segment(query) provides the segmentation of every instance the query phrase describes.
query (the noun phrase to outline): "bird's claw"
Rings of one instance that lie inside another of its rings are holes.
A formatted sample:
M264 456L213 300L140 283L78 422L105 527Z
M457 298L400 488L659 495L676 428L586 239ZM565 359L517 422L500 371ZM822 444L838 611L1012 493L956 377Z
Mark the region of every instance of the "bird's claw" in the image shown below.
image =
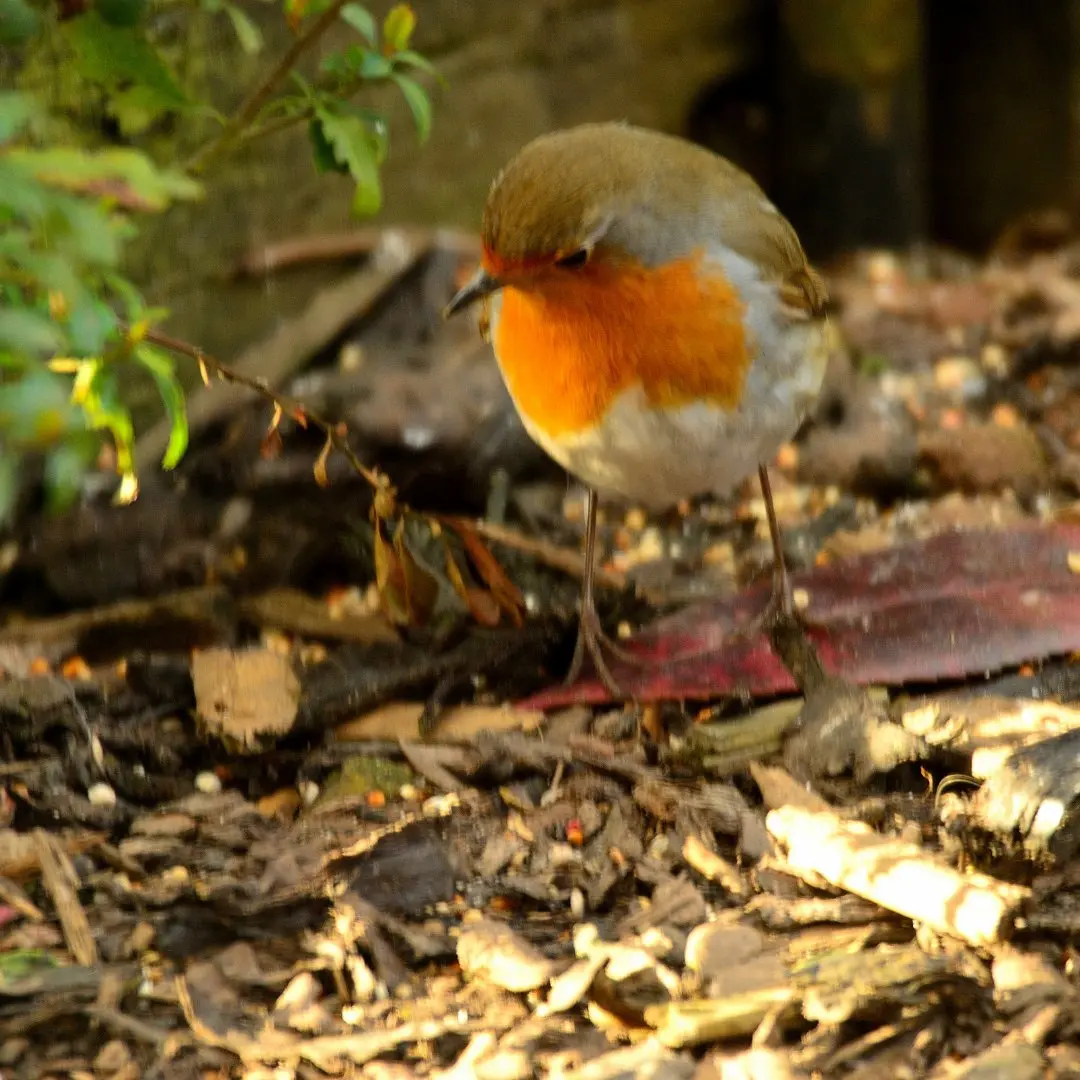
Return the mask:
M603 632L595 607L588 606L582 609L574 653L565 681L565 685L572 685L580 675L586 653L591 658L596 674L609 693L616 697L625 696L611 673L606 653L621 663L639 666L645 662L642 658L620 646Z

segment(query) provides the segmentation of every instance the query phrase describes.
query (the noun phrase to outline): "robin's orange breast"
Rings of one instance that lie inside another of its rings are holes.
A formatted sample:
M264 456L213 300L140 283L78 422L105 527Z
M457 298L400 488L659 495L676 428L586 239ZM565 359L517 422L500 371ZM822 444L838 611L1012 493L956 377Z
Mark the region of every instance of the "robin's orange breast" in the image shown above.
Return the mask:
M509 391L524 419L551 439L594 428L620 394L639 385L649 405L668 409L695 402L710 402L728 411L738 405L754 349L745 327L745 306L735 286L700 254L656 267L627 263L606 263L599 259L578 270L550 269L518 286L509 283L501 292L492 325L492 342Z

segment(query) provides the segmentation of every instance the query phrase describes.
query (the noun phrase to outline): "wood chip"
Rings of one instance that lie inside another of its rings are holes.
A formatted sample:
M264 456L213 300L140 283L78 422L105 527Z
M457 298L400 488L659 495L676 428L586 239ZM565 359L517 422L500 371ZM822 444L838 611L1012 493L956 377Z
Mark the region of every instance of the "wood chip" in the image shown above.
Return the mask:
M55 837L41 829L34 829L33 840L42 872L42 883L52 900L70 952L80 966L96 967L100 961L93 933L76 891L80 882L71 860Z
M781 986L716 1000L702 1000L670 1003L645 1009L645 1021L655 1028L657 1038L663 1045L673 1048L688 1047L752 1034L765 1017L776 1008L785 1006L795 998L796 992L791 986Z
M917 844L881 836L862 823L842 820L831 812L810 812L791 806L771 811L765 822L773 836L788 849L788 866L802 877L819 878L934 929L980 947L996 943L1008 929L1014 912L1031 893L1028 889L1002 882L984 874L963 874L943 864Z
M272 628L303 637L363 644L400 642L398 634L381 612L368 615L332 612L326 602L296 589L279 588L239 601L238 611L258 626Z
M449 708L439 713L437 729L440 739L468 739L481 732L531 730L543 724L543 714L536 711L515 709L505 706L462 705ZM425 706L418 702L389 702L365 714L338 725L333 731L333 738L339 742L389 739L416 740L421 738L419 725Z
M207 731L241 752L259 750L265 738L277 738L289 731L296 717L300 694L300 684L289 659L269 650L257 649L238 651L222 648L197 652L192 659L192 674L199 717Z
M466 974L512 992L519 993L537 989L547 983L554 973L554 965L523 938L507 926L492 920L485 919L467 924L462 930L457 944L457 955L460 966Z
M747 891L747 887L737 867L710 850L699 837L691 835L686 838L682 851L683 857L687 864L707 879L720 885L733 897L744 897Z

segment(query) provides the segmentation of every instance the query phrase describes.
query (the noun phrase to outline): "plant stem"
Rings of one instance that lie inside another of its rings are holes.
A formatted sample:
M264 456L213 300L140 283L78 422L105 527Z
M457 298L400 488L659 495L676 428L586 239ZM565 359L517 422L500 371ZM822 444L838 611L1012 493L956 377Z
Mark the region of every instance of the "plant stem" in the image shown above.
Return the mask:
M359 476L386 499L392 500L394 492L387 477L376 469L371 469L363 463L349 445L347 429L343 423L331 421L289 397L269 387L264 381L251 378L236 372L197 346L154 328L149 328L142 333L145 340L196 361L202 368L229 382L246 387L273 404L281 413L289 415L304 426L311 425L321 430L326 437L328 445L341 454Z
M336 21L347 0L333 0L330 6L315 19L309 25L247 97L217 136L194 153L186 165L186 171L193 173L201 172L209 162L231 148L266 103L280 87L302 56Z

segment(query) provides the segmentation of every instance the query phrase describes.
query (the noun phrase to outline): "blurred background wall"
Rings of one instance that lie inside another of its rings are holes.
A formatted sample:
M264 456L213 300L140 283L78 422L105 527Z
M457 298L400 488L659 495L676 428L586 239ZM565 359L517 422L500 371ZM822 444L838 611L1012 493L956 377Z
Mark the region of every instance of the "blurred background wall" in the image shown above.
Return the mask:
M416 45L437 64L447 84L436 92L435 133L419 148L400 102L390 99L395 134L385 175L383 222L475 225L492 175L526 140L550 129L594 119L625 119L691 137L734 158L754 173L798 227L811 254L820 260L866 245L902 246L924 239L981 253L1020 215L1050 207L1071 213L1077 203L1080 0L534 0L413 0L419 23ZM302 131L255 146L214 176L210 205L177 210L145 239L143 275L152 294L173 307L175 329L226 357L303 304L335 271L294 273L263 284L223 285L229 266L245 249L289 235L349 229L349 183L315 173ZM268 57L249 59L210 42L209 80L237 80L237 95ZM276 10L269 8L264 21L272 56L288 44ZM222 305L224 287L234 291L227 308Z

